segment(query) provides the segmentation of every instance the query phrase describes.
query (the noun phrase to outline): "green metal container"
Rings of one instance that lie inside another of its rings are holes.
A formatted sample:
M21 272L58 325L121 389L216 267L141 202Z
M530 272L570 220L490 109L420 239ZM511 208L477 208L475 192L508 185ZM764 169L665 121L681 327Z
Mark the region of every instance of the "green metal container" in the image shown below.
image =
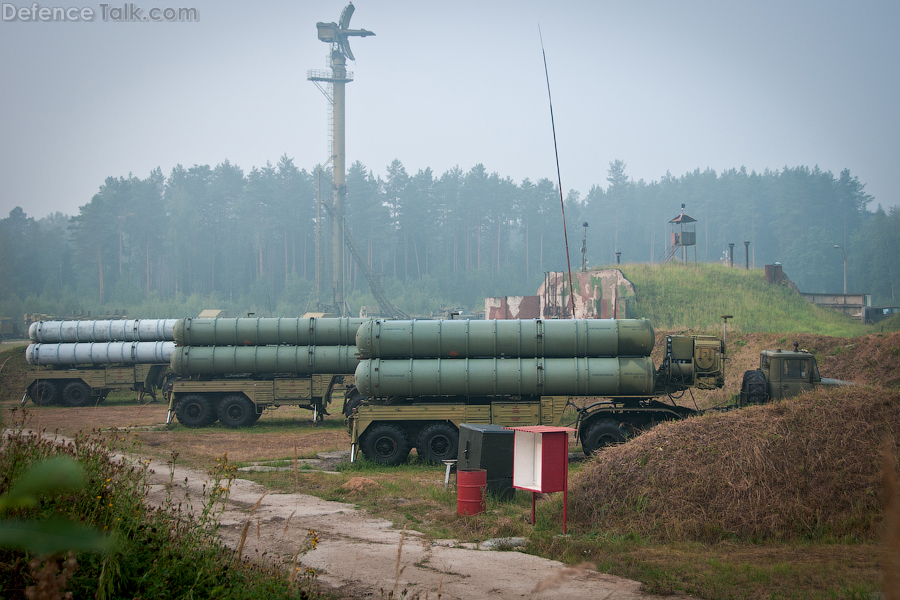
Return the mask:
M320 346L354 345L356 330L369 319L347 318L313 318L189 318L177 320L174 329L174 338L177 345L184 346L254 346L277 345Z
M541 396L630 396L649 397L653 394L655 371L650 357L617 357L613 358L540 358L518 359L422 359L390 360L374 359L362 360L356 370L356 385L361 393L370 396L506 395Z
M290 374L302 376L316 374L352 374L360 360L356 357L357 349L353 346L180 346L175 348L170 363L174 372L183 377L199 375L253 373L258 374Z
M356 334L356 344L363 358L415 358L540 357L551 358L584 357L649 356L654 346L655 336L653 328L649 321L642 319L620 319L536 320L379 320L362 323Z
M484 469L487 473L487 490L503 499L511 499L514 495L512 484L514 457L514 430L495 424L476 424L462 423L459 427L459 435L457 469Z

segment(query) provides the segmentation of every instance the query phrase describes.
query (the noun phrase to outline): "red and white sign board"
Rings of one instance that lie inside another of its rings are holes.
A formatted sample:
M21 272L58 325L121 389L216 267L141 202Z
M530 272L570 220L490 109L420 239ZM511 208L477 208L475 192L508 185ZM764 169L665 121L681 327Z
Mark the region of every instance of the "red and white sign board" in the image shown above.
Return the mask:
M562 491L564 495L563 516L563 532L566 533L567 509L568 443L568 433L576 430L566 427L536 426L527 427L509 427L514 433L513 488L528 490L532 492L532 524L535 524L535 494L540 493L548 493Z

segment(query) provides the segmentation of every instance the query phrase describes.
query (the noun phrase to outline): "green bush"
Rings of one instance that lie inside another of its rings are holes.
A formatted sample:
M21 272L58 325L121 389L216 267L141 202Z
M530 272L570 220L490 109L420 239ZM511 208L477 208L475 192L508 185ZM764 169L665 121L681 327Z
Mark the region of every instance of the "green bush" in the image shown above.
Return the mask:
M320 598L313 579L307 577L298 583L276 568L240 560L234 551L217 542L218 517L225 503L234 469L223 459L212 473L214 483L200 501L201 510L195 515L188 514L187 507L169 502L160 509L147 508L146 500L149 487L149 462L116 462L111 453L123 450L128 436L121 433L80 435L63 446L18 428L7 440L0 456L0 492L6 499L23 497L22 490L39 495L39 502L0 502L0 523L37 523L52 519L78 524L82 531L103 532L108 546L102 551L78 551L66 563L60 550L40 556L35 554L44 550L27 549L10 544L0 548L0 588L11 597L24 597L26 588L51 580L57 570L64 569L63 586L76 597L106 600L171 598L216 599ZM51 486L36 490L25 484L17 486L35 465L59 465L59 456L78 461L84 480L63 486ZM72 548L86 546L73 543Z

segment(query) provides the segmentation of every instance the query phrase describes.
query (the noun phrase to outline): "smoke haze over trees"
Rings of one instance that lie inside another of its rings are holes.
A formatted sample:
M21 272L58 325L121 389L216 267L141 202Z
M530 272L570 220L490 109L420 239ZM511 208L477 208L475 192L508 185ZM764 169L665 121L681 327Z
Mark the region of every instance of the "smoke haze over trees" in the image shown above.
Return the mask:
M308 302L315 292L317 194L331 202L331 172L300 169L285 155L275 164L245 171L227 160L216 166L176 167L166 176L158 168L145 177L109 177L74 217L58 213L36 220L17 207L0 222L0 314L55 310L65 314L86 306L136 306L149 299L174 308L190 298L235 303L261 314L288 315L315 309ZM595 185L584 198L571 191L564 200L572 269L580 268L584 221L588 223L586 245L588 266L614 265L618 251L623 262L659 262L669 246L670 221L683 210L696 219L697 261L723 261L729 243L735 244L735 266L744 264L744 242L749 241L751 266L781 262L787 275L805 292L841 292L843 288L843 253L835 244L846 250L848 291L872 294L875 304L896 304L900 278L900 209L872 209L863 184L846 169L837 175L804 166L762 172L700 170L651 182L630 180L623 160L609 164L606 189ZM478 309L486 296L535 294L545 271L566 270L559 191L551 180L514 182L477 164L464 172L459 166L438 175L427 168L410 175L400 160L392 161L383 180L358 161L347 172L346 223L372 270L381 276L394 303L411 313L426 314L442 302ZM346 252L346 288L351 310L373 303L364 275ZM320 251L328 252L331 229L324 211ZM322 300L330 299L330 274L321 273ZM330 257L323 256L321 263L330 269Z

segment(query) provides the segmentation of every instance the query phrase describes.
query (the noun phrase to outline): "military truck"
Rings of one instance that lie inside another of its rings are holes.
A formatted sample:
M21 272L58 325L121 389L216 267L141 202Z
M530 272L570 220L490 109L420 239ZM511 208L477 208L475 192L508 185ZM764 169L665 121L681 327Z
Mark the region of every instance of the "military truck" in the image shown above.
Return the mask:
M341 394L352 379L352 375L322 374L299 376L252 375L248 373L214 378L177 378L170 383L167 392L169 404L167 424L172 422L173 416L184 426L193 428L209 426L217 421L228 427L241 428L253 425L266 410L272 410L282 406L293 406L312 411L314 421L320 421L328 414L327 409L335 392Z
M26 393L21 402L23 407L29 398L38 406L46 406L58 404L68 407L79 407L99 404L113 391L128 390L138 392L139 401L143 401L144 395L149 394L155 402L157 389L162 387L169 365L163 364L101 365L93 367L49 366L31 366L26 369L25 380Z
M30 366L26 369L23 407L29 398L38 406L60 404L70 407L86 406L102 402L113 390L131 390L139 393L139 401L148 393L155 401L157 389L162 386L168 369L168 362L175 345L173 339L174 319L160 319L140 320L115 319L111 320L88 320L36 321L29 324L28 332L31 343L26 349L26 361Z
M763 404L773 400L796 396L805 391L809 391L819 387L831 387L855 385L851 382L835 379L821 377L818 368L815 356L808 351L799 349L799 343L794 341L792 351L772 350L763 350L760 354L759 369L745 371L743 376L740 397L740 406Z
M513 321L376 321L359 327L356 340L362 359L356 371L356 386L346 396L343 410L351 438L351 457L361 454L375 462L392 465L404 462L414 446L421 460L437 462L456 458L460 423L497 424L506 426L559 425L567 408L574 407L577 434L587 455L608 443L624 441L629 434L659 422L683 418L697 412L677 405L673 399L690 388L713 389L724 386L725 345L717 336L667 336L664 360L657 370L649 357L656 337L647 320L537 320ZM574 398L603 397L580 408Z
M342 394L345 388L353 383L353 373L358 362L354 343L356 330L366 319L309 317L293 318L249 318L191 318L179 320L174 329L176 348L169 363L177 377L168 383L165 390L169 405L167 424L175 418L184 426L193 428L209 426L217 421L228 427L241 428L253 425L265 411L284 406L293 406L312 411L314 422L323 419L334 393Z

